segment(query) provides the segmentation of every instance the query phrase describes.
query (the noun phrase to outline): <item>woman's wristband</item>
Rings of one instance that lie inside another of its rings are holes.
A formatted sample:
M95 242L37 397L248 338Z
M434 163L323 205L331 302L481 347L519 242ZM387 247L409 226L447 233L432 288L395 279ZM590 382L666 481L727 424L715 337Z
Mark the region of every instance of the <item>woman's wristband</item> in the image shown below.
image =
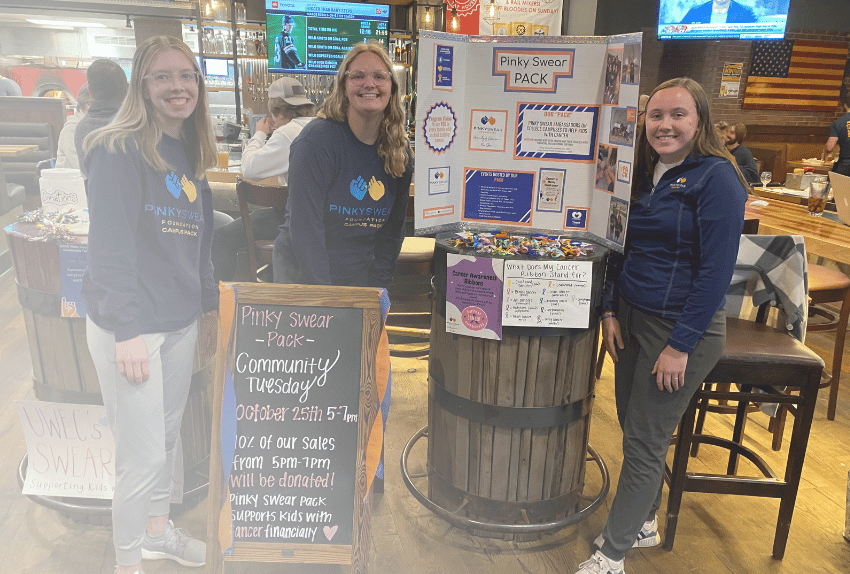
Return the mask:
M613 318L616 318L615 312L611 311L606 311L602 313L601 319Z

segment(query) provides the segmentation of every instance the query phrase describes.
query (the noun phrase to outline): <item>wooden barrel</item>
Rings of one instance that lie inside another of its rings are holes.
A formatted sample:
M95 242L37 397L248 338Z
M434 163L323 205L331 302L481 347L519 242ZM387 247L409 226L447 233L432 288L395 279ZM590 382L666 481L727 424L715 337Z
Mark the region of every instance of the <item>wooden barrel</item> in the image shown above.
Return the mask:
M76 404L103 404L97 376L87 345L85 318L60 316L62 302L59 254L59 248L55 240L32 240L41 234L34 224L16 223L6 228L6 235L15 267L19 300L22 306L30 351L35 396L40 400ZM181 435L184 475L184 493L201 489L208 481L214 370L214 359L202 360L199 345L196 349L190 393L182 422ZM86 237L72 239L73 243L86 244ZM203 496L194 496L191 504L196 504ZM102 501L92 500L92 506L102 506Z
M438 241L435 256L435 296L433 300L429 368L428 446L429 498L444 509L458 510L470 518L490 524L538 524L553 521L575 512L584 486L586 452L595 379L593 373L598 337L598 317L592 311L588 329L552 329L503 327L501 341L469 337L446 332L446 253L461 252ZM594 255L583 260L593 260L592 309L600 302L606 250L598 247Z

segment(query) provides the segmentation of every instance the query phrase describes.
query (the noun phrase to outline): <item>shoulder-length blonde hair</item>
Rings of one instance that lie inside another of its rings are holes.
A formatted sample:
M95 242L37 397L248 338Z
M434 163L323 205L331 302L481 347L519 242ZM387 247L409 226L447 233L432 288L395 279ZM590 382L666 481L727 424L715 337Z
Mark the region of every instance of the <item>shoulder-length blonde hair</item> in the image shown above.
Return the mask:
M145 78L150 72L155 59L166 51L175 50L184 54L199 78L197 102L194 111L183 123L181 136L188 153L195 152L194 158L195 176L198 180L203 177L206 169L213 167L217 162L215 143L209 112L208 100L202 74L190 49L182 40L167 36L151 37L136 49L128 92L114 120L108 125L93 132L84 141L85 152L102 145L112 152L121 151L126 153L128 141L132 140L136 142L145 161L155 169L164 172L174 169L157 151L157 146L162 137L162 131L156 121L150 100L146 97Z
M345 94L347 78L346 72L355 58L361 54L368 52L377 55L383 62L390 76L392 84L390 101L385 109L379 131L378 144L378 154L385 159L384 168L385 172L395 177L400 177L404 172L409 156L412 155L405 129L405 117L401 104L398 82L393 72L392 64L386 51L380 43L373 41L357 44L351 48L339 66L332 91L317 116L340 121L346 121L349 102Z
M723 158L729 161L735 170L739 180L747 192L751 189L740 171L735 160L724 146L720 138L720 133L715 127L710 117L710 111L707 97L701 85L692 79L685 77L669 79L657 86L652 92L647 103L647 114L652 99L657 92L665 89L679 87L684 89L692 96L698 116L697 129L693 139L694 143L692 153L697 156L715 156ZM659 155L648 143L646 135L646 128L645 123L639 134L638 147L636 151L637 167L635 173L636 177L632 188L632 199L637 198L638 194L653 178L653 174Z

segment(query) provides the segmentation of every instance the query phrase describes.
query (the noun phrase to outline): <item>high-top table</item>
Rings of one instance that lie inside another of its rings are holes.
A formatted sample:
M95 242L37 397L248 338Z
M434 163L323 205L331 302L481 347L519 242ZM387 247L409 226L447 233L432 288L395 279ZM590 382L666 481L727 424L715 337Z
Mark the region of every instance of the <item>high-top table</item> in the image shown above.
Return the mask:
M0 157L15 157L39 150L38 145L22 145L4 144L0 146Z
M826 217L816 217L808 214L806 207L775 199L759 198L769 204L765 206L752 206L753 198L747 202L746 211L747 216L759 218L759 235L800 235L804 237L807 253L823 257L841 263L850 264L850 227Z

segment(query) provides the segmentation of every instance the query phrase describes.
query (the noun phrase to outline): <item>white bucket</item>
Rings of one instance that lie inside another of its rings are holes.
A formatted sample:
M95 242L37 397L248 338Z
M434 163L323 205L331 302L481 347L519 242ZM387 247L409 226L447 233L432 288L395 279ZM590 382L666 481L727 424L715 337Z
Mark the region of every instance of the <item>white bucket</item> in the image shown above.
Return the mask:
M87 201L84 181L80 170L67 168L52 168L42 170L39 182L42 206L45 212L55 212L78 208L83 209L87 207Z

